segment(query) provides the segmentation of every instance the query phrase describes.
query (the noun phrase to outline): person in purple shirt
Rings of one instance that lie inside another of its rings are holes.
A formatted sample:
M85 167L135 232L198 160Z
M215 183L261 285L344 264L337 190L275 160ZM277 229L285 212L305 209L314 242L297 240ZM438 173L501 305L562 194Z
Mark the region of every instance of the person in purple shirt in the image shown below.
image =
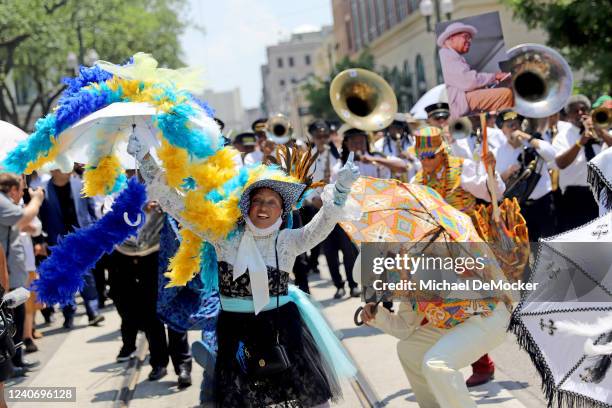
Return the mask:
M501 72L491 73L479 73L470 67L463 55L469 52L473 36L477 34L477 29L472 26L457 22L449 25L437 38L437 43L440 48L439 55L450 106L451 118L457 118L471 113L495 111L514 106L514 98L512 90L506 87L492 88L486 86L499 83L510 77L508 73Z

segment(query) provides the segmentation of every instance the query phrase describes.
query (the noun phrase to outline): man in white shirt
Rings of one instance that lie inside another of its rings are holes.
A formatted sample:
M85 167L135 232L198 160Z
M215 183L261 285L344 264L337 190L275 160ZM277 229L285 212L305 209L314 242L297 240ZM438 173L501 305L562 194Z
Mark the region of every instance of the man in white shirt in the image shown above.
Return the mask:
M547 163L555 159L555 151L550 143L520 130L520 124L524 118L511 110L506 110L499 113L496 126L500 127L505 137L505 142L495 151L496 161L496 170L501 176L506 185L506 197L516 197L521 206L521 212L527 223L530 241L536 242L541 238L550 236L554 234L554 223L549 220L553 209L552 188ZM512 182L530 166L534 166L532 175L513 185Z
M384 130L384 137L376 141L374 145L374 150L388 157L390 156L402 160L405 164L405 171L393 172L392 177L407 183L413 177L417 170L418 161L414 155L409 149L413 145L410 134L410 129L404 114L398 113L392 123Z
M437 43L440 48L439 55L450 106L451 118L457 118L467 115L472 112L483 112L496 111L514 106L514 99L512 90L506 87L496 88L487 88L488 85L494 85L509 78L509 74L504 72L488 73L479 73L471 68L463 56L469 52L471 45L472 37L477 34L477 28L458 22L449 24L437 39Z
M585 131L585 125L589 127L590 118L589 114L591 106L590 100L585 95L574 95L568 99L565 108L567 122L559 121L557 125L558 133L553 143L556 153L556 163L559 169L559 186L563 195L560 211L560 226L563 231L575 228L590 221L598 216L598 206L589 189L587 181L587 162L601 151L601 145L592 137L591 132Z

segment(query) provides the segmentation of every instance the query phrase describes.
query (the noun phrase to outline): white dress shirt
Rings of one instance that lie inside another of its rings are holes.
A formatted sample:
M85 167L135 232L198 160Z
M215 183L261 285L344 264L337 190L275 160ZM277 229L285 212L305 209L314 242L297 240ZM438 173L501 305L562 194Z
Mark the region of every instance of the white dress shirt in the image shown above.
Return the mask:
M407 180L410 180L420 169L420 162L416 159L412 162L400 156L401 152L398 151L397 147L397 143L394 141L389 142L387 138L381 138L374 143L374 150L381 153L386 156L390 156L398 158L404 162L408 167L407 176ZM402 145L402 149L406 150L412 146L410 142L405 139L401 141Z
M490 202L491 198L487 184L487 174L482 162L476 162L469 159L464 159L462 166L460 185L463 189L478 198ZM497 199L501 199L505 189L505 185L499 174L496 171L495 175ZM443 168L436 173L436 178L439 179L443 176L444 168ZM411 183L415 182L413 177Z
M540 167L539 173L541 176L534 189L527 199L536 200L542 197L552 191L552 186L547 164L546 163L554 159L555 155L555 151L551 144L543 140L539 140L539 145L536 151L542 157L543 161ZM496 163L496 171L500 174L506 171L512 164L519 164L518 159L524 149L522 145L516 148L506 141L495 151Z
M564 193L568 186L578 186L587 187L587 161L584 148L581 148L574 161L564 169L560 169L559 174L559 186ZM576 143L581 137L579 128L568 122L559 121L557 125L558 133L553 143L553 146L556 152L556 158L564 153ZM601 151L601 145L592 145L596 155Z
M387 167L380 165L376 165L371 163L367 163L358 161L353 162L358 166L360 172L360 176L364 176L385 179L391 178L391 171ZM331 181L335 182L338 173L343 166L342 161L339 159L332 169L331 176Z
M244 159L244 165L249 165L262 163L264 156L262 152L258 150L256 150L246 155Z

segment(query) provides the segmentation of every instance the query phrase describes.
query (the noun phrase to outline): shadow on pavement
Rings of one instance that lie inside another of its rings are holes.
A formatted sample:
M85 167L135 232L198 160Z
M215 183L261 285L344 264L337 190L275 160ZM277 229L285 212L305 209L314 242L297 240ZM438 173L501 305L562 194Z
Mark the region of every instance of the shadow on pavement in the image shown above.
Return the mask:
M104 391L96 393L94 397L91 401L92 403L96 402L113 401L117 398L118 390L106 390L108 391Z
M342 335L342 341L350 338L361 337L367 337L375 335L379 335L383 333L378 329L366 326L360 326L362 327L357 327L346 329L341 329Z
M386 406L394 400L406 395L407 397L408 395L412 396L411 390L407 389L403 389L391 394L380 400L381 406ZM410 397L408 397L404 400L409 400Z
M527 382L517 381L500 381L498 382L497 382L500 386L506 389L511 391L513 390L524 389L529 388L529 384Z
M98 372L117 373L125 371L125 363L121 363L111 362L112 363L107 363L93 368L89 371L94 372Z
M115 330L115 331L98 336L87 341L87 343L93 343L111 341L115 340L120 338L120 331L119 329Z

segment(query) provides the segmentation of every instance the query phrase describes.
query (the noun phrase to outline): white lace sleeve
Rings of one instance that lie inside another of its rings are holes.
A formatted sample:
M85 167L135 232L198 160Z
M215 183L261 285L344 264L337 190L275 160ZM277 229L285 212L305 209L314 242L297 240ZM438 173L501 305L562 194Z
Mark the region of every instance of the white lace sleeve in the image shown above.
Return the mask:
M333 199L334 184L328 184L324 189L321 198L324 204L319 211L308 224L301 228L293 230L283 230L285 244L290 251L297 255L309 250L325 239L330 233L339 221L358 220L361 216L360 208L356 202L349 197L344 206L338 206L334 204Z
M146 183L148 199L157 201L163 210L174 218L180 223L185 226L205 240L211 242L209 238L192 226L182 216L184 209L184 199L180 193L175 189L169 186L166 182L164 173L151 156L147 156L140 161L141 165L140 172Z

